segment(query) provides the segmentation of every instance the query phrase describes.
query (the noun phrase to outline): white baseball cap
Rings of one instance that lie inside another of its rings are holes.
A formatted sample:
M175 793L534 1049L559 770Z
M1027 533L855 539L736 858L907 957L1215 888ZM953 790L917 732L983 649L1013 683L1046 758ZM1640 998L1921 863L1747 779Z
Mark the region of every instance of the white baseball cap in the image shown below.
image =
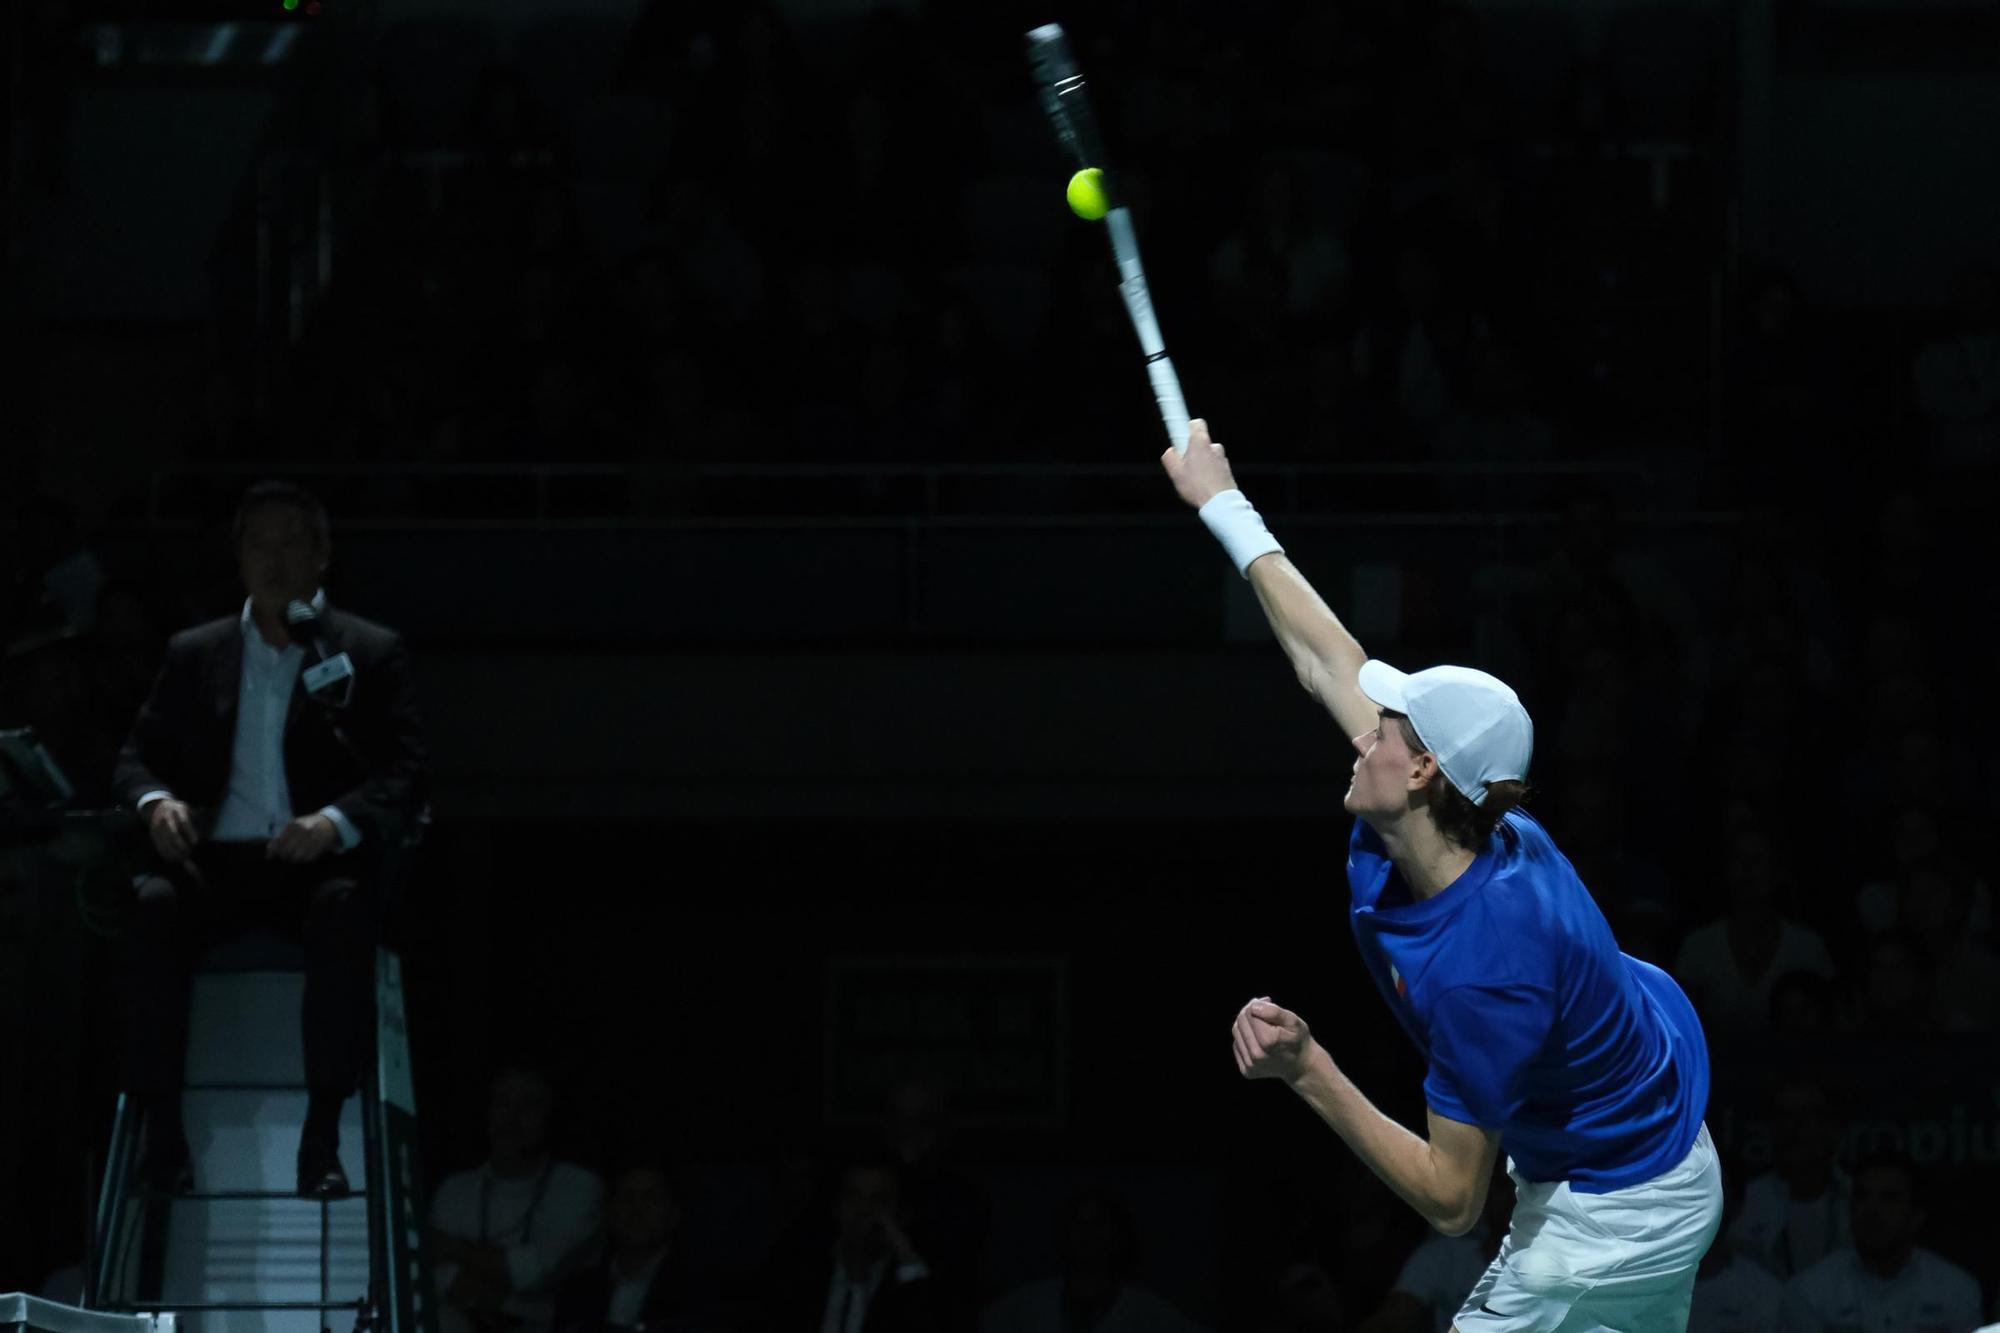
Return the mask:
M1380 707L1408 716L1425 746L1434 754L1447 780L1475 806L1483 802L1488 784L1502 780L1525 780L1533 749L1533 723L1514 691L1496 677L1474 669L1444 664L1409 675L1375 659L1361 666L1357 684L1364 695Z

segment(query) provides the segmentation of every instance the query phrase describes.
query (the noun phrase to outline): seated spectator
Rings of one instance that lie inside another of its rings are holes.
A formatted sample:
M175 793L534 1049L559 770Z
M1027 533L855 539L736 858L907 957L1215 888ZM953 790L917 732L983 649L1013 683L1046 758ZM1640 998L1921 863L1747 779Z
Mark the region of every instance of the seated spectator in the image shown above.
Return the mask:
M1563 791L1560 830L1567 855L1612 925L1623 952L1666 967L1670 965L1675 896L1672 881L1664 869L1647 856L1643 842L1631 836L1628 798L1612 784L1579 783Z
M1469 1294L1494 1259L1507 1232L1514 1199L1511 1177L1506 1174L1503 1162L1488 1190L1482 1216L1470 1231L1455 1237L1432 1231L1422 1239L1400 1269L1393 1288L1371 1317L1358 1326L1357 1333L1447 1333Z
M87 541L74 503L57 496L45 494L27 497L15 512L15 586L0 592L0 647L14 652L48 640L91 629L99 593L107 578L100 557Z
M215 366L204 376L197 404L189 422L183 428L180 441L180 455L191 462L215 462L238 463L269 456L271 448L236 378L225 367Z
M1383 84L1394 82L1369 25L1340 5L1301 5L1292 10L1288 31L1275 43L1273 69L1256 91L1272 121L1274 141L1328 141L1348 147L1363 141L1373 148L1370 127L1380 123Z
M1746 1194L1747 1174L1740 1162L1728 1161L1723 1168L1724 1210L1716 1243L1712 1244L1697 1270L1687 1333L1760 1333L1777 1327L1784 1294L1784 1284L1761 1266L1746 1259L1721 1240L1741 1214Z
M1771 1011L1771 993L1780 977L1794 971L1808 971L1831 979L1836 969L1819 934L1780 915L1779 860L1770 838L1759 829L1745 827L1731 838L1724 871L1731 900L1726 915L1692 932L1680 948L1672 970L1708 1023L1762 1025Z
M881 1127L882 1142L900 1166L910 1239L931 1268L943 1317L951 1328L971 1327L977 1307L975 1291L990 1225L991 1204L984 1187L953 1165L952 1150L955 1129L947 1092L935 1083L909 1078L892 1089Z
M132 585L114 580L102 585L94 627L84 634L48 640L26 651L15 651L0 661L0 703L7 725L31 725L74 787L79 807L111 805L119 798L112 779L128 726L146 699L163 654L164 639L151 608Z
M1837 425L1841 372L1834 355L1838 345L1824 330L1794 279L1782 270L1768 269L1748 281L1741 321L1724 348L1721 389L1729 467L1738 489L1760 497L1797 489L1810 469L1809 441L1826 438L1830 426Z
M1408 63L1395 80L1388 110L1386 141L1395 160L1407 171L1419 173L1439 167L1453 150L1465 145L1491 142L1505 119L1506 96L1484 53L1484 29L1479 11L1461 3L1443 3L1396 11L1409 26Z
M1280 1163L1260 1175L1261 1188L1247 1200L1246 1214L1253 1218L1259 1254L1272 1264L1283 1262L1289 1272L1309 1263L1326 1272L1344 1308L1366 1313L1385 1301L1393 1280L1421 1234L1424 1225L1354 1154L1337 1154L1310 1164Z
M1269 298L1276 307L1267 313L1283 327L1293 328L1313 324L1335 310L1345 299L1350 260L1341 237L1309 216L1295 170L1284 157L1268 155L1256 171L1241 224L1218 244L1208 263L1217 308L1238 330L1249 331L1262 321L1248 309L1258 304L1248 289L1255 274L1268 274L1271 280Z
M1849 1241L1849 1180L1836 1163L1841 1138L1824 1089L1810 1080L1795 1079L1780 1085L1774 1098L1772 1121L1775 1155L1773 1168L1745 1182L1742 1210L1721 1235L1723 1245L1784 1280L1806 1269Z
M761 1154L769 1169L768 1187L771 1204L765 1253L733 1288L747 1296L761 1300L768 1292L773 1278L825 1251L833 1243L831 1192L824 1180L825 1169L815 1139L791 1127Z
M830 1248L808 1246L781 1257L768 1275L768 1304L764 1326L772 1333L931 1333L939 1326L939 1296L929 1266L910 1239L901 1170L891 1161L858 1158L843 1170L831 1213L835 1231Z
M941 440L961 441L972 458L1004 450L1002 442L1010 436L1006 414L1011 405L1000 389L998 368L1006 364L1002 346L974 300L964 292L945 288L919 318L922 322L917 348L919 385L923 386L920 419Z
M1137 1248L1134 1222L1123 1200L1106 1189L1087 1189L1070 1198L1059 1219L1060 1275L1023 1284L992 1302L980 1316L980 1333L1036 1333L1056 1329L1087 1333L1194 1333L1199 1328L1169 1302L1136 1281Z
M548 357L528 371L525 412L518 414L503 429L494 446L499 457L529 463L602 461L624 453L624 444L602 407L603 387L592 382L576 364L562 357Z
M1952 526L1940 501L1922 481L1900 477L1883 486L1871 500L1874 511L1868 524L1867 539L1855 553L1848 594L1860 607L1899 607L1908 610L1919 624L1939 626L1956 623L1952 615L1962 603L1962 590L1954 590L1934 577L1940 562L1950 558L1943 532ZM1876 664L1864 661L1864 670ZM1871 793L1856 791L1863 798Z
M1770 549L1767 538L1745 536L1731 571L1727 598L1714 609L1722 613L1713 626L1712 650L1717 676L1733 693L1739 676L1762 662L1776 662L1791 680L1791 697L1769 703L1824 704L1839 698L1847 685L1837 650L1837 612L1828 606L1826 590L1796 552ZM1775 525L1786 521L1773 506L1755 512ZM1811 540L1801 535L1799 545Z
M1952 1031L1980 1031L2000 1025L2000 961L1973 929L1974 886L1970 869L1945 856L1936 855L1922 859L1906 869L1899 885L1897 912L1899 921L1919 940L1932 963L1932 1014L1939 1026Z
M1935 973L1924 947L1912 932L1900 928L1878 934L1868 945L1863 980L1846 1023L1851 1030L1897 1036L1936 1030L1934 1009Z
M2000 275L1988 268L1966 270L1958 279L1952 328L1921 346L1913 362L1913 380L1918 407L1931 428L1934 460L1948 468L1989 467L2000 452Z
M1871 935L1898 925L1897 901L1901 879L1915 863L1947 851L1935 807L1919 801L1905 806L1894 819L1891 863L1886 873L1863 884L1855 897L1854 912L1861 926ZM1993 919L1993 896L1989 885L1982 879L1975 879L1972 885L1973 900L1968 925L1973 933L1984 936L1991 930Z
M1854 1174L1854 1224L1852 1244L1835 1251L1787 1283L1781 1328L1787 1333L1834 1333L1849 1329L1969 1329L1980 1316L1980 1286L1972 1275L1916 1243L1925 1223L1917 1169L1904 1156L1880 1154L1858 1164Z
M667 175L657 183L653 210L667 251L676 258L681 289L699 302L709 338L732 336L756 318L765 300L769 264L742 232L727 201L705 182L691 177Z
M1260 1327L1261 1333L1343 1333L1347 1326L1342 1298L1338 1285L1320 1260L1304 1256L1286 1265L1278 1276L1272 1307Z
M439 1186L430 1206L431 1249L444 1333L546 1333L550 1329L554 1294L596 1243L602 1224L605 1188L593 1172L553 1157L548 1146L554 1087L545 1072L528 1064L511 1064L493 1080L488 1115L489 1158L484 1165L449 1176Z
M1586 59L1575 64L1562 95L1557 124L1549 144L1552 159L1537 202L1544 232L1560 238L1567 229L1601 225L1620 214L1628 216L1651 204L1640 195L1640 174L1630 168L1636 159L1625 100L1612 73L1602 60Z
M1849 817L1877 822L1876 811L1901 809L1916 804L1928 804L1947 827L1962 827L1981 817L1982 778L1978 750L1963 731L1948 737L1937 724L1923 720L1920 712L1890 738L1869 773L1858 774L1849 797ZM1912 708L1907 696L1897 698L1876 687L1860 703L1866 707L1884 702L1904 712ZM1934 716L1942 717L1951 711L1951 701L1945 700Z
M671 1173L662 1164L644 1161L627 1167L616 1176L606 1210L607 1251L601 1260L573 1274L562 1286L552 1317L553 1333L612 1333L616 1330L709 1330L727 1327L714 1277L689 1267L676 1251L675 1240L683 1215Z
M1371 395L1396 409L1401 421L1425 442L1467 403L1479 346L1493 337L1488 315L1452 286L1448 263L1433 240L1412 236L1403 241L1395 255L1391 294L1381 309L1362 324L1356 346L1357 377Z
M1777 980L1772 991L1769 1019L1771 1030L1780 1033L1824 1032L1833 1027L1838 1016L1838 1002L1833 981L1812 971L1799 970L1786 973Z
M461 143L490 168L530 165L548 160L559 146L560 134L547 108L535 97L525 76L518 70L494 63L481 70L459 138Z

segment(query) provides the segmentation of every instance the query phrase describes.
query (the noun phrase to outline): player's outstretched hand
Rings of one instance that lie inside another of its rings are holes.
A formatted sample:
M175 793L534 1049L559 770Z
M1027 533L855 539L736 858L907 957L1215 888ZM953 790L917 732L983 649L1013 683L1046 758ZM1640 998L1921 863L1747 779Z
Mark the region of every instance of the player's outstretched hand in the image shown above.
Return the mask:
M1232 1039L1239 1071L1246 1079L1273 1078L1293 1082L1304 1072L1306 1056L1312 1045L1310 1030L1302 1018L1262 997L1251 1001L1239 1012L1232 1029Z
M1170 447L1161 456L1162 464L1182 499L1198 509L1219 492L1236 488L1236 483L1222 446L1211 440L1205 420L1197 418L1191 421L1188 447L1185 453Z

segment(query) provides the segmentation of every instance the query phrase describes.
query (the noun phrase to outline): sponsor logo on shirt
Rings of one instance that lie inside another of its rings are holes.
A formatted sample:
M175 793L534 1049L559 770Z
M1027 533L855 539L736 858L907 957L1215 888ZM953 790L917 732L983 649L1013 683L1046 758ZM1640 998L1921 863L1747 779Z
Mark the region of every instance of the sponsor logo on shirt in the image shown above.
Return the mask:
M1389 962L1389 969L1393 984L1398 998L1407 1000L1407 984L1404 978L1393 962Z

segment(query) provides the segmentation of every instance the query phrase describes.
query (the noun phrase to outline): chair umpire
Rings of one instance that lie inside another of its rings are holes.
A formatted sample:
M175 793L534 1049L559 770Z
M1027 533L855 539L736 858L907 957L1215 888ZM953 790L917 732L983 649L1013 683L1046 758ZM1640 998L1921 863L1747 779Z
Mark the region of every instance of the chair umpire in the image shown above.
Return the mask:
M297 1164L300 1194L334 1198L350 1192L337 1152L340 1108L357 1087L372 1040L372 985L380 870L423 804L428 770L409 655L398 633L328 605L321 584L332 552L326 510L309 492L286 482L260 482L246 491L233 521L239 569L248 596L240 612L175 634L119 759L115 782L122 799L137 806L151 837L151 864L136 880L137 905L130 943L124 1081L144 1110L148 1128L139 1170L142 1185L161 1192L192 1189L193 1173L181 1117L190 969L204 947L222 935L259 924L302 937L306 957L303 1032L309 1106Z

